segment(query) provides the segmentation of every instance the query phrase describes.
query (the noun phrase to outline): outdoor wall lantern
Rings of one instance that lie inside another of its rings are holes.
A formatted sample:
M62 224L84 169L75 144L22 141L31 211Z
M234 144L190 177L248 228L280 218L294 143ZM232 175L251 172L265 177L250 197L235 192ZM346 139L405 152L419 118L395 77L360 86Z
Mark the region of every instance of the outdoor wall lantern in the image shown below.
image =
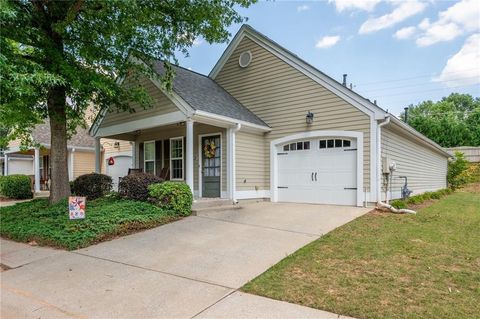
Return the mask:
M308 112L306 116L306 124L310 125L311 124L313 123L314 114L309 111Z

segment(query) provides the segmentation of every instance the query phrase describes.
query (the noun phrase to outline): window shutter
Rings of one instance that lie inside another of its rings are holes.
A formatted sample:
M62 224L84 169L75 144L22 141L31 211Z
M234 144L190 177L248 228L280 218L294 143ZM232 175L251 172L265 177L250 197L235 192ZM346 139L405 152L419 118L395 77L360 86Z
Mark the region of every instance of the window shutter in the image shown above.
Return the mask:
M157 140L156 142L155 140L155 156L156 174L158 176L160 176L162 169L162 155L161 157L162 151L162 142L161 140Z
M144 168L144 143L142 142L143 143L139 143L139 168L143 170Z

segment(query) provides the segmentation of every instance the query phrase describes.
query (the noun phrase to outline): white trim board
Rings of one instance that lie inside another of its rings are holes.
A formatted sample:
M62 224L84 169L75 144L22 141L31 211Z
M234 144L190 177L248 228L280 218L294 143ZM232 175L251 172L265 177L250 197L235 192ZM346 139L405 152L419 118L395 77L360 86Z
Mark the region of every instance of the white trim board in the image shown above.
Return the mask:
M271 202L278 202L278 163L277 146L287 142L309 138L328 137L345 137L356 138L357 142L357 164L356 162L357 170L357 186L356 203L358 207L363 206L364 196L363 181L364 177L363 170L363 150L364 146L363 137L363 133L354 131L319 130L317 131L311 131L294 134L270 141L270 186Z
M239 200L246 199L266 198L270 198L271 191L267 190L247 190L245 191L235 191L235 199Z

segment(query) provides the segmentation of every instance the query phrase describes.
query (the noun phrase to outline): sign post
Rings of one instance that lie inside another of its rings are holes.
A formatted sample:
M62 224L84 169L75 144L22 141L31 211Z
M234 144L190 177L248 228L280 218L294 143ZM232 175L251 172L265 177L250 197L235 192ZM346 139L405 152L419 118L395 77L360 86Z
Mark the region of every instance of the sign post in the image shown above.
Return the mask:
M71 220L78 219L84 219L85 217L85 211L86 197L84 197L70 196L68 201L69 211L69 217Z

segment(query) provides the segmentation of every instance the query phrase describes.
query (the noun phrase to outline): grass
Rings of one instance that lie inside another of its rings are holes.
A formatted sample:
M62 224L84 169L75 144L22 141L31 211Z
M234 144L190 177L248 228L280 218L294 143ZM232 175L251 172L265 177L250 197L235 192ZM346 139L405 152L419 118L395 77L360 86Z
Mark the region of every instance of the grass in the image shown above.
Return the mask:
M480 184L452 194L419 211L417 215L402 215L372 212L337 229L289 256L243 287L243 291L354 317L363 318L480 318Z
M22 242L29 242L34 241L38 244L71 250L85 247L95 243L160 225L179 219L176 215L148 203L129 200L122 200L110 198L103 198L87 202L86 213L86 218L82 220L69 220L68 208L66 200L49 207L47 199L38 199L8 207L0 208L0 233L2 237Z

